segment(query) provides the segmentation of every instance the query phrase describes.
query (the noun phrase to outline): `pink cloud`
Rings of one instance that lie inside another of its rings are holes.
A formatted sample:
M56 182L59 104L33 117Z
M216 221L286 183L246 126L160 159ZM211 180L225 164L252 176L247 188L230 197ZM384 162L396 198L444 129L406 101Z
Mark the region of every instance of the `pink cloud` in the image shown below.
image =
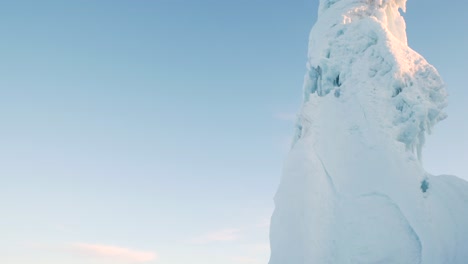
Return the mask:
M223 230L222 230L210 233L207 234L194 239L190 240L191 243L198 244L205 244L213 242L219 242L234 241L239 239L241 230L239 229L225 229Z
M106 258L111 259L115 261L131 263L143 263L153 261L157 259L157 254L153 252L136 250L120 247L105 245L95 244L77 243L72 245L72 248L75 252L89 256L102 258Z

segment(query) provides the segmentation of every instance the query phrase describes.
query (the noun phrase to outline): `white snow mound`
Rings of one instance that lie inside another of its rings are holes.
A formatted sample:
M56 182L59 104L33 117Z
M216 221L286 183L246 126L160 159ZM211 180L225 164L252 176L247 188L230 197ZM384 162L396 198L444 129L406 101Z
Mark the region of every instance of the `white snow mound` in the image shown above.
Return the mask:
M298 117L293 145L285 164L282 181L275 197L276 208L271 220L270 240L271 244L270 264L444 264L468 264L468 183L453 176L431 176L426 173L421 164L421 152L426 136L437 122L445 118L446 94L443 83L436 69L420 55L408 47L404 20L400 13L405 10L406 0L320 0L318 20L310 34L309 53L304 84L304 102Z

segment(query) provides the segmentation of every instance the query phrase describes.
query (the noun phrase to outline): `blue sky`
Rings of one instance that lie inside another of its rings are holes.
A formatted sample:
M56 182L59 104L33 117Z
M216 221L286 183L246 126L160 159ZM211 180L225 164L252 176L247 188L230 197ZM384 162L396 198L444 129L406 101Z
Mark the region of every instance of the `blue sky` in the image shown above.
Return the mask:
M58 0L28 1L19 0L0 2L0 71L1 161L0 210L0 264L96 264L141 262L171 264L201 263L208 264L266 263L268 258L268 219L273 209L272 199L281 174L282 161L286 154L293 129L291 118L300 107L302 81L305 68L308 33L316 18L317 1L307 0L291 1L241 0L232 1L144 0ZM440 71L447 84L450 95L449 118L437 126L424 151L424 163L429 172L455 174L468 179L468 122L466 118L468 97L465 79L468 62L467 3L444 4L434 0L421 1L409 0L407 15L409 43Z

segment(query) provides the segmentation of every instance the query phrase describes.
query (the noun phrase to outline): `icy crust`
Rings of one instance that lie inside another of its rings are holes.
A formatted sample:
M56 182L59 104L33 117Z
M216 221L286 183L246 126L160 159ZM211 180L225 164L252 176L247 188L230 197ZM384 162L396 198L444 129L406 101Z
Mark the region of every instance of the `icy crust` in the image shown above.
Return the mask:
M406 1L336 0L321 0L319 18L310 35L309 52L304 87L304 102L297 121L297 127L293 145L284 166L283 177L275 198L275 211L271 220L270 238L271 252L270 264L467 264L468 255L468 183L453 176L431 176L424 171L420 159L425 136L437 122L445 118L446 95L440 75L425 59L407 46L404 21L399 12L405 8Z
M359 101L367 113L376 113L369 117L393 138L401 142L419 157L425 140L425 134L430 133L435 124L446 117L443 108L447 105L444 85L436 69L432 66L420 55L407 46L405 23L398 10L405 8L406 1L385 1L343 0L337 1L329 0L321 2L319 18L310 35L308 69L304 83L304 109L310 102L318 107L326 102L321 97L334 96L339 103L351 100ZM309 111L302 111L298 123L297 139L308 124L303 120L311 120Z
M321 0L319 8L319 16L323 16L326 13L335 13L339 9L343 10L344 9L349 10L351 14L357 15L361 17L367 16L376 16L384 26L388 30L403 42L407 42L405 29L406 27L404 19L400 16L399 9L406 13L406 0ZM349 19L349 16L344 18Z

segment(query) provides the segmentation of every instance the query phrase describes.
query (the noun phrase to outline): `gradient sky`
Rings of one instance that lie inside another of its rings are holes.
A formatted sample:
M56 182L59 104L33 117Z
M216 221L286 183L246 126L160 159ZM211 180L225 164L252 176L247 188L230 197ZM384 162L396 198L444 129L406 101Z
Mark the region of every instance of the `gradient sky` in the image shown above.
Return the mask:
M197 0L17 0L0 2L0 114L1 118L0 157L0 264L113 264L117 263L208 264L268 263L268 219L273 209L272 199L281 174L282 161L286 154L293 129L292 118L300 106L302 81L305 70L308 33L316 18L317 0ZM409 0L407 18L409 43L440 71L447 84L450 95L449 118L437 126L424 151L425 166L429 172L436 174L455 174L468 180L468 91L466 84L468 56L467 3L444 4L439 0Z

